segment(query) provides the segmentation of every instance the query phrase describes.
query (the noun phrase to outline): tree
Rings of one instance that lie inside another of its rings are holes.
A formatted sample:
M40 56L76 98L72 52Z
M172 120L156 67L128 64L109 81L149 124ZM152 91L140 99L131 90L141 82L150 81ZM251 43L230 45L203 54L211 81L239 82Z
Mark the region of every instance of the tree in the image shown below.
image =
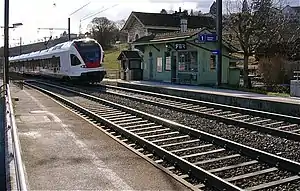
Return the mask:
M117 28L120 30L122 29L126 22L123 18L122 20L119 20L115 22Z
M163 14L168 14L166 10L164 9L162 9L160 13Z
M104 48L107 48L111 46L111 44L115 43L117 37L119 32L119 30L114 22L110 20L105 17L95 17L91 22L88 27L92 37L98 41Z
M244 53L244 68L243 72L244 86L248 89L251 85L248 76L248 67L249 57L254 54L258 47L262 44L269 44L275 42L279 40L283 30L286 26L286 24L283 16L272 0L252 0L250 4L245 0L244 0L242 4L237 4L236 9L236 13L230 13L233 9L227 3L227 9L230 14L229 15L225 22L225 31L233 35L233 37L238 43Z
M193 8L192 10L191 8L190 15L190 16L194 16Z

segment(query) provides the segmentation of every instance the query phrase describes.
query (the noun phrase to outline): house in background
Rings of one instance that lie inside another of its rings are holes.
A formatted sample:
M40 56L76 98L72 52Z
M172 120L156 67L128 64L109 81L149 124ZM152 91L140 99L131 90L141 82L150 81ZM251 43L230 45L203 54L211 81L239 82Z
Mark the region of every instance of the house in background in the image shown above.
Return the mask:
M156 13L132 12L126 22L121 31L125 31L128 35L128 43L132 43L132 42L145 36L150 36L148 35L154 34L180 31L182 26L184 26L185 30L192 29L202 28L215 29L215 21L214 17L201 15L197 16L191 16L187 14L187 11L181 11L181 8L179 8L179 12L175 11L176 12L172 14Z
M300 6L293 7L289 5L287 5L283 10L283 14L292 21L295 22L300 22Z

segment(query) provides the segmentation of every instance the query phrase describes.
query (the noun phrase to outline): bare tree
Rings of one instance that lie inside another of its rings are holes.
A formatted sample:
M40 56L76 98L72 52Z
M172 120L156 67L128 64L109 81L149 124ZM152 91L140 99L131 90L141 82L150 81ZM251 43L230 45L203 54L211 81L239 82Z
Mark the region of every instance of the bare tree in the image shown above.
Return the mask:
M192 8L190 11L190 16L194 16L194 12Z
M116 27L120 30L122 29L126 22L123 18L122 20L119 20L115 22Z
M275 0L255 0L249 1L245 0L241 3L236 1L234 5L232 2L227 2L226 8L229 14L225 21L225 25L224 29L228 34L232 35L232 39L236 40L238 44L243 51L244 55L244 63L243 72L244 86L248 88L252 85L248 77L248 67L249 57L263 44L268 44L272 42L276 42L281 39L282 32L285 26L285 20L281 10L280 2L275 2Z
M119 30L114 22L110 20L105 17L95 17L91 22L88 27L92 37L96 39L104 48L110 47L111 44L115 43L117 37L119 32Z
M159 12L162 14L168 14L166 10L164 9L163 9Z

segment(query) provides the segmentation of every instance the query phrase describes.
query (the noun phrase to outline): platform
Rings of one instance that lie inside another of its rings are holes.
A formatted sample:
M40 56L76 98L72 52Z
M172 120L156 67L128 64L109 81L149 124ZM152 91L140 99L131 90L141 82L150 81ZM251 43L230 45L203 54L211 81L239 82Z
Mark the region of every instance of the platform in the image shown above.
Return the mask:
M287 115L300 116L300 99L295 97L283 97L271 96L260 94L255 93L223 89L207 87L200 86L184 85L180 85L168 83L145 81L133 81L115 80L111 80L105 79L103 83L117 83L118 86L123 87L133 88L141 90L146 90L154 92L184 97L217 103L230 105L235 106L266 111L271 112L279 113Z
M189 190L187 188L172 178L120 144L112 139L108 136L80 117L61 106L50 98L32 89L25 88L21 90L15 86L12 86L12 97L19 97L19 101L15 103L15 110L16 118L22 150L22 158L24 162L29 188L31 190Z

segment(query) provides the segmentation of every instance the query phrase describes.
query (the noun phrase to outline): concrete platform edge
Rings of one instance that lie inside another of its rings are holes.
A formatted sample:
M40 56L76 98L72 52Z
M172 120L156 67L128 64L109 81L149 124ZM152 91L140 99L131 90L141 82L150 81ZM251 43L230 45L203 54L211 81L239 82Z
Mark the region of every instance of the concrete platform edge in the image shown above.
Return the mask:
M212 102L216 103L229 105L246 108L259 110L287 115L295 116L300 117L300 109L299 104L288 103L276 101L248 98L230 96L230 95L227 96L210 93L201 92L197 92L190 90L181 90L174 88L170 88L155 86L144 84L137 84L122 82L117 82L117 86L128 88L133 88L135 89L149 91L157 93L172 95L177 96L194 99L204 101Z

